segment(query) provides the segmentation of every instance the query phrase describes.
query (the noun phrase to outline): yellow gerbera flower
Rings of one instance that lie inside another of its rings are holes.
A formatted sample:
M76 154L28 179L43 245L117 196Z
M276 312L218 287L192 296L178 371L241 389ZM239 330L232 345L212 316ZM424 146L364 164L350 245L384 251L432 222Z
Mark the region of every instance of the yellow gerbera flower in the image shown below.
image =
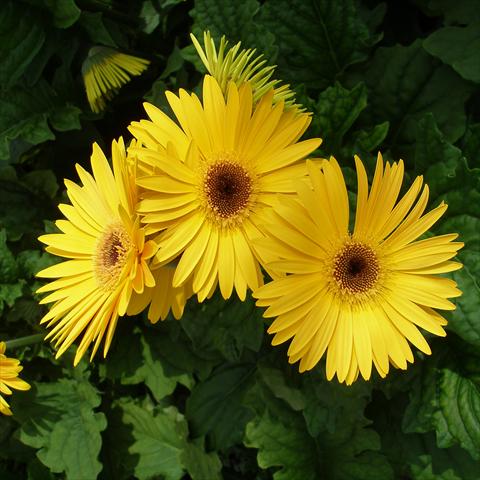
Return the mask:
M0 413L7 415L13 415L8 404L2 395L12 395L12 389L25 391L30 389L30 385L26 382L18 377L19 374L23 368L20 364L20 361L16 359L7 357L5 354L6 346L5 342L0 342Z
M414 358L407 340L427 355L431 353L429 346L417 327L439 336L445 336L446 320L433 309L451 310L456 307L447 299L461 295L454 280L435 276L461 268L461 264L450 260L464 244L455 241L457 234L444 235L418 240L442 215L448 207L443 203L424 215L429 192L421 177L417 177L403 198L397 202L404 174L403 162L384 165L380 153L370 193L366 173L360 158L355 158L358 178L358 192L354 233L349 233L349 202L342 172L334 158L325 163L322 170L309 163L308 168L313 190L305 183L297 183L298 199L282 197L271 212L271 218L265 228L271 238L260 241L262 248L275 251L279 258L272 266L288 276L273 281L254 292L258 306L268 306L264 316L277 317L268 331L275 334L271 344L278 345L294 337L288 350L289 363L300 361L300 372L312 369L327 350L326 370L329 381L336 374L340 382L352 383L360 373L366 380L370 378L373 363L382 378L389 372L389 363L404 370Z
M140 227L139 217L136 212L137 192L135 181L135 165L126 160L124 142L120 140L112 143L113 174L106 158L98 145L94 143L91 161L93 176L77 164L77 170L83 186L66 180L67 193L73 205L60 204L59 208L68 220L59 220L55 223L63 233L43 235L38 239L49 246L45 249L53 254L71 259L41 271L36 276L58 279L40 288L37 292L52 292L39 303L55 303L41 321L49 327L54 326L46 338L51 338L59 348L56 357L60 356L83 331L83 336L74 360L75 366L91 343L95 342L91 356L92 360L105 334L104 357L108 351L119 316L125 315L133 292L141 294L145 287L153 287L155 282L147 262L156 253L157 247L153 241L145 239L145 229Z
M281 80L272 80L271 78L275 70L276 66L265 66L268 60L262 59L263 55L255 56L256 49L240 50L241 41L227 50L228 42L224 36L221 37L218 53L214 41L211 36L208 30L204 34L204 49L192 33L190 36L200 58L208 71L218 82L223 92L227 94L230 81L233 81L237 86L250 81L253 92L253 99L255 103L266 94L269 90L274 89L273 104L283 100L285 109L293 109L299 112L304 110L300 105L295 103L295 92L290 89L288 85L279 86Z
M173 287L181 286L193 276L192 288L201 302L213 293L218 283L224 299L230 297L234 286L241 300L245 298L247 287L256 288L262 281L259 265L251 246L252 239L260 234L259 226L264 222L262 211L271 204L277 192L293 192L291 179L307 173L304 163L297 163L321 144L320 138L296 142L310 123L310 115L284 111L283 102L272 105L273 90L263 96L256 108L252 110L252 87L247 83L239 88L231 81L226 101L216 79L206 75L203 86L203 106L196 96L181 90L179 96L167 91L167 98L180 124L181 128L160 110L149 104L144 105L151 119L133 123L129 129L147 147L138 151L139 161L156 170L156 174L139 178L137 183L146 190L138 207L150 232L167 229L158 240L159 248L155 261L162 264L173 260L180 256L173 280Z
M97 46L90 49L89 53L82 66L82 74L89 104L93 112L97 113L103 111L106 106L106 100L111 100L121 87L130 81L131 76L137 76L144 72L150 63L148 60L119 52L113 48L102 46Z

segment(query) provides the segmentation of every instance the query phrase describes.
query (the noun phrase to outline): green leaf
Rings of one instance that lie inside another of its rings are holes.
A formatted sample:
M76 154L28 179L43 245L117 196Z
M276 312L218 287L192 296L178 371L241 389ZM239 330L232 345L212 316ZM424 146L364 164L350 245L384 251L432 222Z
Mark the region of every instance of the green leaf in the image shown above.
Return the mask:
M57 105L51 112L49 116L49 120L53 128L58 131L62 132L79 129L81 128L79 117L81 113L80 109L73 105L68 104L64 105Z
M436 384L437 378L436 363L439 361L438 356L430 359L420 367L420 375L416 376L411 383L412 387L410 391L410 401L404 413L402 424L402 428L405 433L425 433L434 429L433 414L435 408Z
M465 24L471 24L469 23L480 21L480 11L476 2L471 0L457 0L453 2L450 0L427 0L428 13L432 15L444 15L445 23L450 24L454 23Z
M138 460L137 456L130 454L128 449L136 441L132 434L132 428L123 421L124 412L120 406L123 402L128 402L129 400L125 398L116 398L111 405L105 401L102 409L107 417L107 428L102 434L102 448L100 454L100 461L103 467L99 478L107 480L112 478L117 479L122 479L132 477L134 468Z
M438 409L434 414L438 445L443 448L452 446L457 443L471 454L473 458L480 460L480 392L478 387L470 380L449 369L445 369L440 372L437 391Z
M192 479L193 480L221 480L222 478L221 474L222 464L216 452L205 453L204 449L203 442L199 442L195 443L188 443L182 454L182 462Z
M336 1L326 0L268 0L262 7L259 21L266 30L275 34L275 44L279 47L278 63L280 75L283 79L296 85L303 83L310 87L325 88L343 73L348 66L366 60L369 48L380 38L371 34L353 0L340 0Z
M448 325L448 329L454 332L469 343L480 348L480 325L478 321L478 313L480 309L480 245L478 233L480 230L480 217L474 217L466 215L459 215L448 219L443 223L440 232L450 233L457 232L460 234L460 240L465 242L465 247L460 251L458 256L463 265L462 269L452 273L452 277L457 283L459 289L463 292L461 297L455 299L456 309L447 317L449 321Z
M48 253L37 250L24 250L18 254L17 259L18 266L20 275L27 279L33 278L39 271L52 265L58 262L58 258Z
M321 463L324 459L320 456L315 440L311 438L306 430L301 416L292 412L280 420L273 418L267 409L261 417L257 417L246 426L245 445L259 450L257 456L258 465L264 469L275 467L279 467L273 475L274 480L315 480L319 478L326 478L321 468Z
M152 33L158 26L160 23L161 16L158 8L156 4L151 0L144 0L140 11L139 16L143 21L143 26L142 30L148 34Z
M4 88L9 88L17 82L41 48L45 39L45 34L40 20L35 14L35 8L29 7L29 14L25 15L24 7L19 1L7 1L3 3L0 12L0 57L2 60L0 63L0 85Z
M195 437L209 434L215 449L225 449L241 440L245 426L252 414L250 410L242 405L242 398L250 384L255 368L253 364L226 364L214 371L206 381L198 383L193 389L186 403L186 415L192 426L192 432Z
M132 433L135 441L128 450L138 458L134 470L135 474L140 480L150 478L161 474L165 480L176 480L182 478L186 469L194 480L200 480L207 479L216 480L219 476L221 465L215 453L205 454L202 444L195 444L187 442L188 430L187 424L183 416L173 407L148 411L132 403L125 403L120 405L124 413L123 418L126 423L132 425Z
M16 281L18 276L18 269L16 261L13 255L7 245L7 235L5 229L1 229L0 232L0 283L11 283Z
M417 136L415 155L415 165L416 173L427 175L426 181L440 181L448 184L450 179L455 176L455 172L462 154L460 150L447 141L436 125L434 116L429 113L424 116L418 123ZM437 171L440 167L442 171Z
M316 114L313 118L312 130L323 139L322 149L332 154L338 151L344 136L367 105L367 97L365 85L360 83L351 90L346 89L337 82L334 86L328 88L320 94L314 110Z
M276 398L284 400L293 410L298 411L305 409L305 399L303 393L299 389L289 385L282 371L279 370L263 363L258 364L258 372L262 380L268 387Z
M42 218L45 218L47 214L45 209L49 206L49 201L45 202L45 197L39 197L17 179L15 171L12 167L0 168L0 189L3 193L0 196L0 228L6 228L7 233L9 240L18 240L24 233L36 231L41 233L42 229Z
M39 81L44 70L50 60L58 51L59 44L61 44L65 37L61 33L59 30L50 28L45 32L46 36L41 48L25 70L22 79L23 84L27 86L32 86Z
M480 467L479 463L474 461L466 451L458 447L454 447L446 449L440 449L435 446L435 439L428 435L416 436L410 435L402 440L406 442L406 447L409 454L407 461L412 476L414 480L477 480Z
M462 143L462 150L464 155L467 159L469 165L476 168L480 168L480 123L469 125Z
M382 442L382 451L387 455L395 470L395 478L411 478L415 480L477 480L480 463L473 460L469 453L457 446L441 449L437 447L434 433L420 434L409 434L403 433L400 427L400 421L404 408L404 398L403 395L391 398L382 397L381 400L370 406L370 411L375 411L375 422L377 431L381 432ZM417 385L410 382L408 390L412 391Z
M55 27L62 28L68 28L74 24L80 17L81 11L76 5L74 0L43 0L45 6L49 9L53 16L53 23Z
M403 427L405 431L424 432L435 429L438 446L442 449L458 445L468 451L474 459L480 460L480 392L478 386L471 380L451 368L436 368L430 363L429 368L424 367L421 377L413 384L414 388L411 391L411 400L406 412Z
M79 23L86 32L92 43L96 44L96 43L107 46L114 47L118 46L116 41L105 24L104 18L102 12L91 12L83 11L80 16Z
M98 458L102 442L100 432L106 428L106 421L103 413L95 413L94 409L100 405L100 396L94 387L85 379L61 379L53 383L34 383L35 387L28 392L15 396L14 402L17 421L21 423L20 432L20 440L25 444L38 449L37 455L41 462L55 473L65 472L66 477L73 480L95 479L102 468Z
M434 118L430 113L419 121L417 129L417 140L415 146L415 161L416 173L424 175L425 180L430 189L430 196L434 203L439 203L442 199L449 205L447 216L466 214L478 217L480 216L480 168L470 169L460 150L447 141L445 137L436 126Z
M218 359L218 351L226 359L230 361L238 361L246 349L259 351L264 333L262 311L255 307L254 301L250 298L240 303L235 297L225 302L218 293L213 298L201 304L195 303L194 299L190 300L189 305L182 318L181 325L193 343L195 353L200 354L205 358Z
M143 22L142 31L148 34L152 33L160 24L160 23L165 17L169 9L176 5L183 2L185 0L143 0L141 9L139 13L139 17Z
M366 130L362 130L353 133L353 154L361 154L365 155L367 153L378 149L388 135L390 125L388 121L386 121Z
M132 403L122 404L124 422L132 426L132 433L135 441L129 449L130 453L138 457L134 471L139 480L151 478L155 475L163 475L166 480L177 480L183 476L183 468L181 460L182 449L185 443L186 431L186 425L181 415L172 407L154 414Z
M368 426L372 423L364 415L365 408L370 398L370 389L368 383L358 382L347 388L342 385L332 382L321 381L313 376L306 378L304 392L307 404L304 411L304 415L308 429L311 435L317 438L317 443L322 450L322 456L327 459L324 467L327 473L326 477L347 480L354 478L360 480L379 479L391 479L393 475L392 470L384 455L380 451L380 438L376 431Z
M54 198L58 191L58 185L56 177L51 170L42 170L38 169L33 172L28 173L22 177L22 182L26 184L33 192L39 195L44 195L52 199Z
M168 103L166 99L165 93L168 89L167 85L164 81L159 78L156 79L152 85L150 90L145 94L144 99L150 103L160 108L164 109L168 108L167 105Z
M478 280L480 273L480 260L478 234L480 227L480 168L469 169L459 149L448 142L437 128L432 115L428 115L419 122L415 154L416 174L423 174L426 182L429 186L433 203L437 204L443 199L449 206L446 214L447 218L434 228L437 233L459 233L459 240L465 242L465 246L459 253L458 257L464 265L463 269L452 273L452 277L464 294L456 300L457 309L450 314L448 327L468 342L476 346L480 346L480 329L477 319L480 302L480 291Z
M181 69L184 63L184 59L182 55L181 51L176 45L167 60L167 63L164 70L159 78L159 80L165 79L174 73Z
M5 305L12 307L17 299L22 296L23 290L24 281L21 280L15 283L4 284L0 283L0 313L2 313Z
M206 359L198 352L193 351L191 342L176 320L158 323L150 328L144 333L149 340L156 357L161 360L163 370L167 376L176 378L187 387L191 388L193 380L190 374L194 374L203 379L209 375L213 367L217 362Z
M480 23L476 23L465 27L447 27L436 31L424 40L423 45L426 51L449 65L465 79L480 83Z
M18 326L22 325L22 327L37 327L41 318L43 315L43 310L40 309L37 301L30 298L20 298L23 292L23 287L13 305L6 314L6 322L18 322Z
M141 335L138 330L134 330L133 333L123 334L117 334L118 340L112 351L113 357L106 367L106 375L112 378L120 378L122 384L127 385L134 385L145 382L157 401L159 401L174 391L180 376L174 377L167 377L164 372L161 359L157 353L158 346L154 344L157 336L153 334L148 336Z
M365 73L360 78L366 82L368 89L369 107L366 111L372 125L382 121L390 121L390 131L388 140L391 145L403 150L415 142L418 122L427 113L433 113L436 122L448 141L454 142L462 136L465 130L465 118L464 104L473 88L446 65L442 65L425 52L420 41L416 41L408 46L381 47L377 50Z
M51 121L52 127L60 131L80 129L79 117L80 111L77 107L62 104L52 89L44 80L29 88L19 87L9 90L0 90L0 109L2 113L0 120L0 161L10 158L9 145L12 140L20 139L34 145L56 138L55 137L47 121Z
M6 232L3 228L0 232L0 313L2 313L5 304L10 307L12 307L16 300L22 296L24 281L18 278L18 267L15 258L6 244L7 238Z
M259 54L265 54L267 58L271 61L274 50L272 46L274 36L269 31L259 27L256 23L256 15L260 6L258 0L246 0L242 2L234 2L230 0L196 0L194 8L189 12L195 22L192 30L202 44L203 42L203 31L209 30L217 44L224 34L231 45L242 40L242 48L256 48Z

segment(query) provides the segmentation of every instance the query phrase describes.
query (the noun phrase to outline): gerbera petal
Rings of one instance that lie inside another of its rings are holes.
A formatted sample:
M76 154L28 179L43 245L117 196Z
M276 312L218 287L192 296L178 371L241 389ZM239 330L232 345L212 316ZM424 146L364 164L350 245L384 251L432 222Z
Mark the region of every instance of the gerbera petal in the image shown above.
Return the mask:
M176 287L181 285L186 281L193 271L196 268L205 252L211 234L210 230L206 224L203 224L197 234L188 247L184 251L176 269L173 279L173 286Z
M170 261L180 254L180 252L187 247L205 221L203 217L197 213L195 213L189 216L189 221L184 222L168 239L159 241L159 249L155 257L157 262L162 263Z
M355 320L354 318L355 326L353 332L353 343L356 359L358 363L358 367L363 378L367 380L370 378L372 366L372 341L368 324L369 319L362 315L355 315Z
M232 293L235 275L235 257L233 245L231 237L228 233L221 231L219 237L218 260L218 270L220 291L224 299L228 299Z
M216 229L212 229L210 233L210 237L205 249L203 255L195 272L193 283L193 288L195 292L199 291L204 288L207 281L209 275L213 268L217 254L218 250L219 234Z

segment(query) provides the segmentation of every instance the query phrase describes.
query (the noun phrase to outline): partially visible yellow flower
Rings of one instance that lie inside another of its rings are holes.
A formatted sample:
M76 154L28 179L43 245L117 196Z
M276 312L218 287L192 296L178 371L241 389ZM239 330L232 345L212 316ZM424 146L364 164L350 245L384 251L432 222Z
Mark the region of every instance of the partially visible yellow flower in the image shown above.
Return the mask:
M149 260L157 251L156 243L145 238L145 229L141 228L136 209L138 192L135 183L135 162L127 161L123 139L112 143L112 171L105 156L98 145L94 143L91 161L93 176L77 164L77 170L83 185L81 186L66 180L67 194L73 205L61 204L59 208L68 220L59 220L55 223L63 233L43 235L38 239L49 246L45 249L53 254L70 259L39 272L36 276L57 279L39 289L39 293L52 292L39 303L55 303L41 321L53 328L46 338L51 338L58 348L57 359L83 333L74 361L75 366L93 341L92 359L105 336L105 342L103 352L105 357L110 346L119 316L125 315L133 293L142 294L145 288L154 287L155 281L149 267Z
M119 89L122 86L130 81L131 76L137 76L147 69L151 61L119 52L113 48L102 46L97 46L90 49L89 53L82 66L82 73L88 100L92 111L96 113L103 111L106 106L106 101L112 99Z
M12 395L12 389L25 391L30 389L30 385L26 382L18 377L19 374L23 368L20 364L20 361L14 358L10 358L5 355L6 346L5 342L0 342L0 413L7 415L13 415L8 404L2 395Z
M310 115L284 111L283 102L272 104L273 90L264 95L255 107L252 101L252 88L250 83L243 83L238 87L231 81L226 99L214 77L206 75L203 84L203 105L196 95L180 90L179 97L167 91L167 98L178 120L179 126L155 106L144 104L150 119L132 123L130 130L144 145L137 153L142 170L151 173L138 177L137 184L144 189L139 211L149 233L162 232L158 240L159 250L153 262L162 265L173 261L178 262L173 279L173 287L179 287L191 281L193 290L201 301L211 296L219 284L223 298L230 298L234 288L241 300L245 299L247 288L254 289L263 282L259 260L252 245L252 239L259 235L265 219L263 213L275 199L278 192L294 193L292 179L306 175L306 164L301 161L321 144L321 138L298 141L311 121Z
M229 82L232 81L239 87L242 83L249 82L252 88L254 103L258 102L269 90L274 89L273 104L283 100L286 109L293 109L299 112L304 110L300 105L295 103L295 92L290 89L288 85L279 86L280 80L271 79L276 66L266 66L267 60L262 59L263 55L255 56L256 49L240 49L241 41L229 49L225 35L221 38L218 52L209 31L205 31L204 36L204 46L203 49L196 37L192 33L190 36L199 56L209 73L216 79L225 96L227 94Z
M429 193L427 184L422 188L423 178L418 176L402 199L398 199L404 175L403 162L384 165L380 154L370 192L366 172L360 158L356 158L358 190L354 233L349 233L349 200L342 172L335 159L322 163L322 170L310 163L308 167L311 183L297 182L298 199L283 196L271 211L270 220L263 225L270 238L261 241L258 247L276 253L279 259L270 266L285 275L254 291L258 306L266 306L265 317L276 317L268 331L274 335L272 344L277 345L292 339L288 351L289 363L300 361L300 372L312 369L326 352L326 371L329 381L336 375L339 381L351 384L360 373L366 380L370 378L373 364L381 377L386 377L390 364L403 370L415 360L408 341L428 356L432 351L419 329L444 337L446 321L435 309L453 310L456 306L447 299L461 295L454 281L437 275L459 269L462 265L451 260L464 243L454 241L458 235L454 233L418 240L443 214L448 207L443 203L425 214Z

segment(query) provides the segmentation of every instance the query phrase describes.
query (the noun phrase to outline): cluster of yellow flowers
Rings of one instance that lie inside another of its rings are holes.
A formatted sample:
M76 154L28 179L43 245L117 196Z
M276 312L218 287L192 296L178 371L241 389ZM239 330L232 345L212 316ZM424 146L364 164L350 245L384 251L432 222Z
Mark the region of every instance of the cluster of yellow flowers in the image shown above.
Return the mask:
M358 186L354 227L350 229L349 199L342 171L336 159L309 158L321 144L321 138L300 140L313 118L295 103L294 93L271 78L273 70L250 50L240 50L239 43L229 50L223 38L218 53L208 32L202 48L195 38L194 43L209 73L204 76L202 97L182 90L165 94L176 120L151 104L144 104L148 118L132 122L129 129L134 138L126 149L122 139L112 142L112 168L98 145L94 145L91 160L92 174L76 165L81 184L65 180L69 203L58 206L66 219L55 222L60 232L39 237L48 252L68 259L39 272L37 276L53 280L38 290L49 294L40 302L53 304L41 321L50 329L47 337L54 341L59 357L81 336L74 361L76 365L91 345L91 359L103 342L103 355L107 355L119 316L134 315L147 308L150 322L166 319L169 311L179 320L189 297L196 296L199 303L211 297L218 287L225 300L235 293L243 301L250 289L259 307L267 307L264 316L274 319L267 331L273 335L273 346L291 340L287 355L290 363L299 362L300 372L312 369L325 354L327 378L350 384L360 375L369 380L373 365L382 378L388 373L390 365L404 370L414 359L410 343L426 354L431 351L420 329L444 337L446 321L435 309L451 310L456 307L447 299L461 295L454 281L437 275L458 269L462 265L451 260L463 245L454 233L418 240L447 210L444 202L426 214L429 189L418 176L404 195L400 196L404 173L403 161L387 163L379 153L371 188L361 159L355 158Z

